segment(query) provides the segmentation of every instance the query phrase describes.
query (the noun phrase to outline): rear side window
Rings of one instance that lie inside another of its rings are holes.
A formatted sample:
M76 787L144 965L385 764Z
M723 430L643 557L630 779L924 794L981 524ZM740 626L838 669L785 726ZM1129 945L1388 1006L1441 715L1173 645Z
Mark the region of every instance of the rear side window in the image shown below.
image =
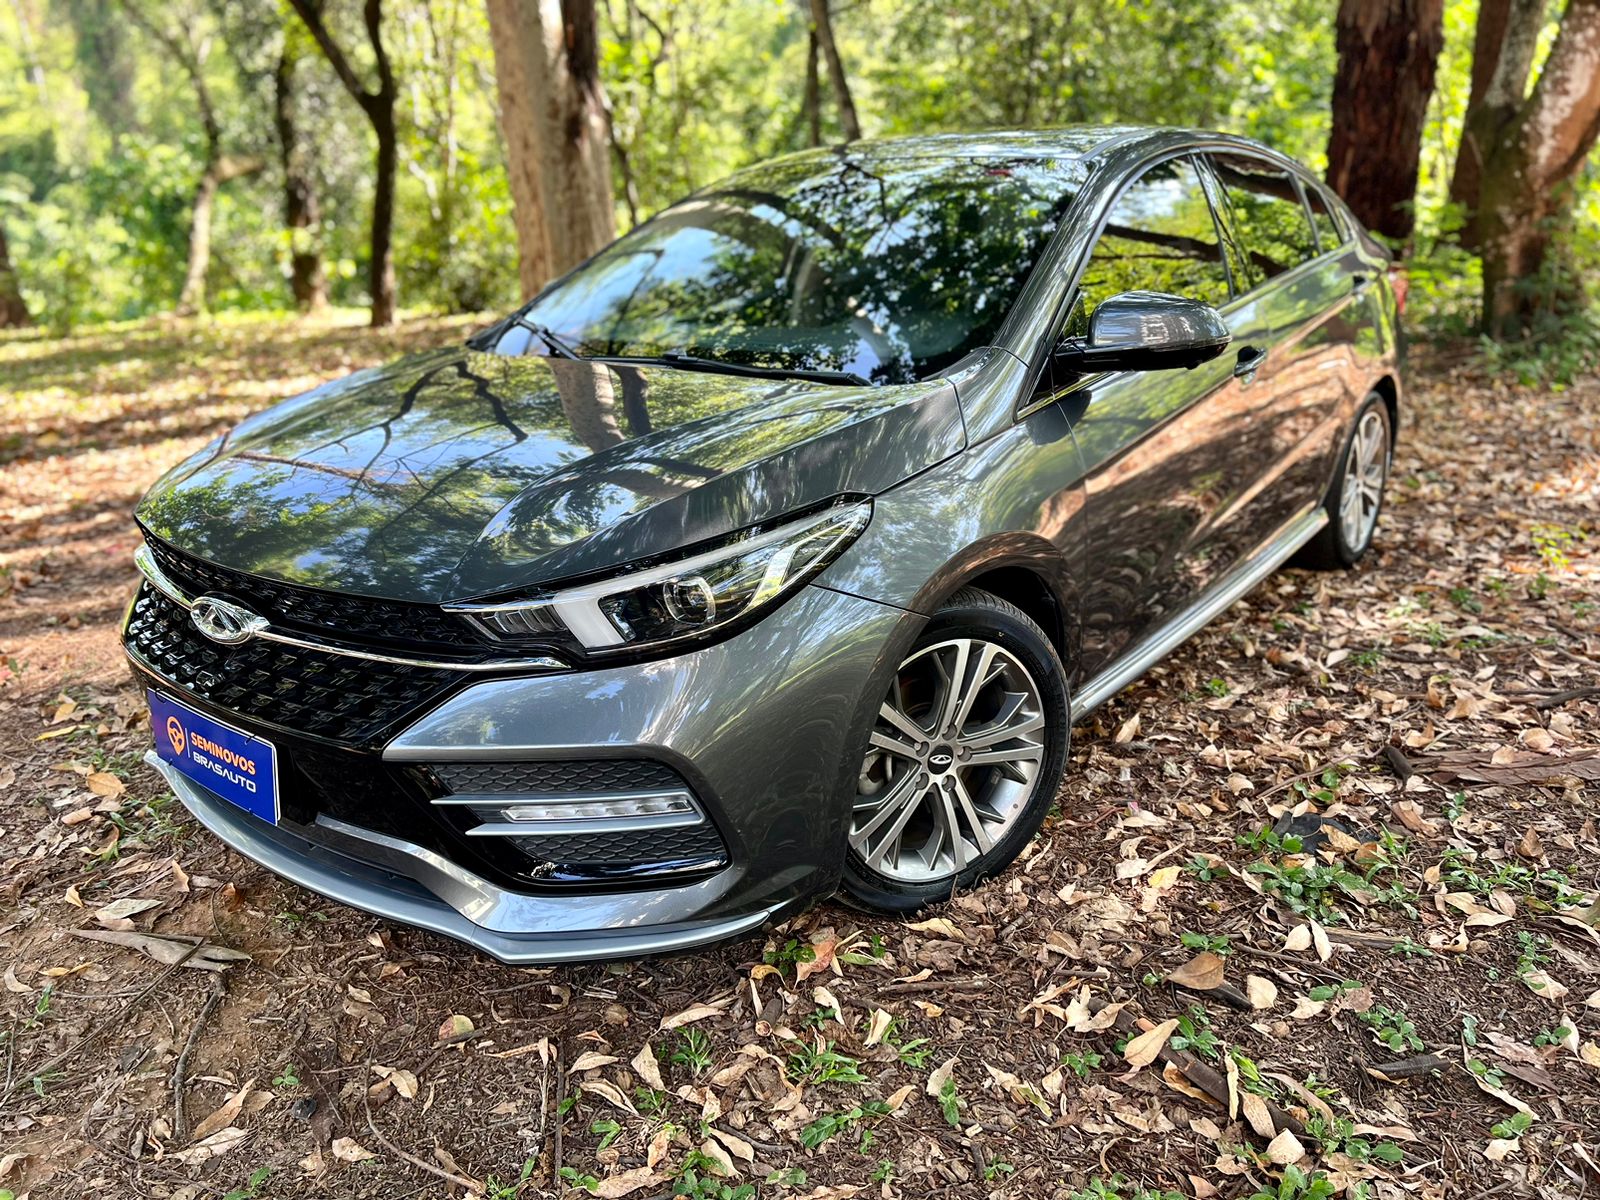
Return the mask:
M1314 186L1302 184L1311 211L1313 223L1317 234L1320 251L1326 253L1343 244L1346 237L1336 212L1321 189Z
M1317 255L1316 240L1295 180L1290 174L1265 162L1242 155L1214 154L1210 159L1227 198L1234 225L1246 262L1245 268L1252 287L1294 268Z
M1148 290L1186 297L1220 307L1230 300L1229 280L1215 220L1195 167L1188 159L1173 159L1148 168L1117 200L1081 277L1079 302L1072 323L1081 327L1096 306L1112 296L1131 290Z

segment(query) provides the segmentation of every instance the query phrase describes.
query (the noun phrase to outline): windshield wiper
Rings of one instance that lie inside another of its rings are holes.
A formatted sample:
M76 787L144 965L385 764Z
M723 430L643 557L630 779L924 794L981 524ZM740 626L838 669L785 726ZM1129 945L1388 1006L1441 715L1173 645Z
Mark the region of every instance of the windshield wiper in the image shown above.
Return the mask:
M514 313L471 339L468 343L479 349L492 350L510 328L519 327L543 341L547 347L555 356L572 360L583 360L583 356L546 326L530 321L520 313Z
M871 380L854 372L818 369L755 366L699 356L676 350L669 350L653 356L629 356L620 360L638 363L656 363L696 370L734 375L778 379L795 379L835 384L870 386Z

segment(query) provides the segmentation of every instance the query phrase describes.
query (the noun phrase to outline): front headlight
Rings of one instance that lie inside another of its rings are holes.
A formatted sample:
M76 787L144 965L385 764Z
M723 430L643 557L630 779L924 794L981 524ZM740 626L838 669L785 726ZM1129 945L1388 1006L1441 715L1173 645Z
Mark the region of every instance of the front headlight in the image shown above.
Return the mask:
M572 639L589 653L620 652L716 631L773 606L833 561L866 526L871 514L871 501L838 505L771 528L748 530L709 550L682 559L514 601L449 605L496 640L522 642Z

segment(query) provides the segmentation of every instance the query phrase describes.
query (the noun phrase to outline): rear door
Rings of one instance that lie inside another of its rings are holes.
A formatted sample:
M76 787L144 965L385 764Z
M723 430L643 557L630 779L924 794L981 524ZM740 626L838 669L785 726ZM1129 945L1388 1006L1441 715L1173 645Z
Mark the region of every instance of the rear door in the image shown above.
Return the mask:
M1235 372L1225 406L1234 412L1240 441L1250 447L1251 477L1235 498L1235 508L1219 517L1218 541L1231 559L1246 555L1291 518L1322 498L1345 397L1351 328L1339 313L1350 297L1351 282L1334 253L1323 254L1298 176L1277 164L1250 153L1209 153L1234 276L1244 294L1226 314L1233 340L1228 353Z
M1215 403L1231 383L1231 356L1192 369L1055 377L1051 383L1069 413L1087 474L1087 507L1092 534L1084 589L1081 665L1086 676L1097 672L1151 630L1188 606L1215 576L1210 538L1215 515L1232 507L1253 469ZM1086 262L1062 334L1082 335L1095 306L1115 294L1140 289L1167 292L1225 308L1232 294L1218 226L1194 160L1182 156L1150 166L1122 189Z

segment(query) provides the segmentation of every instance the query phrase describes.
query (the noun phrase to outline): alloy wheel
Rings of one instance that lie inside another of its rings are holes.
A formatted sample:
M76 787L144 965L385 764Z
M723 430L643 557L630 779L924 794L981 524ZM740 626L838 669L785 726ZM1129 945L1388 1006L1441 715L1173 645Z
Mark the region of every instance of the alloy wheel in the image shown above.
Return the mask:
M1362 417L1347 452L1339 512L1344 544L1351 552L1359 552L1364 549L1373 533L1381 503L1388 465L1387 431L1383 418L1377 408L1369 408Z
M1034 792L1044 754L1045 715L1040 689L1026 666L1001 644L979 638L953 638L919 649L902 663L880 709L859 777L849 836L850 846L869 870L903 883L924 883L958 874L995 848L1026 810Z

